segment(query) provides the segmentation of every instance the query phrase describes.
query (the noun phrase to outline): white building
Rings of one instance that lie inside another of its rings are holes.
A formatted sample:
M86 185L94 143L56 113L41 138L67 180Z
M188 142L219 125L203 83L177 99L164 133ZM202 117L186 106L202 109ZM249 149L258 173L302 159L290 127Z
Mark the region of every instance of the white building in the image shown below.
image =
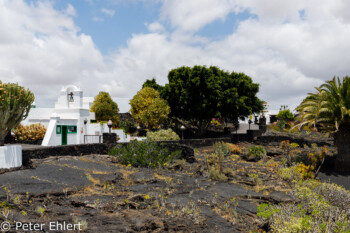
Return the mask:
M43 146L48 146L77 144L98 142L102 142L102 134L109 131L109 129L106 125L102 125L98 123L92 123L91 120L95 120L95 113L89 111L94 99L93 97L83 97L83 91L79 88L73 85L69 85L61 89L59 97L54 108L37 108L33 106L26 120L21 123L24 125L39 123L45 125L47 129L45 136L42 143ZM125 142L130 140L130 138L126 136L123 130L111 130L119 136L121 142Z

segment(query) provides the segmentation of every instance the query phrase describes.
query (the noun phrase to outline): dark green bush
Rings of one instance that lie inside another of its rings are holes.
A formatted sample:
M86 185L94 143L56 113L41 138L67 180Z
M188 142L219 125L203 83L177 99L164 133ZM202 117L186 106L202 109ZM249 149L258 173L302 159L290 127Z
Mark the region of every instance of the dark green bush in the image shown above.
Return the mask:
M118 145L109 151L109 155L116 156L118 162L125 165L129 165L136 167L147 167L149 168L162 167L170 163L175 159L179 158L181 154L181 151L169 152L167 148L163 148L154 142L142 141L131 141L128 145L124 146L122 145Z
M137 129L135 125L136 124L134 124L127 120L123 121L119 121L117 126L122 129L123 129L125 133L131 133L131 134L135 133Z

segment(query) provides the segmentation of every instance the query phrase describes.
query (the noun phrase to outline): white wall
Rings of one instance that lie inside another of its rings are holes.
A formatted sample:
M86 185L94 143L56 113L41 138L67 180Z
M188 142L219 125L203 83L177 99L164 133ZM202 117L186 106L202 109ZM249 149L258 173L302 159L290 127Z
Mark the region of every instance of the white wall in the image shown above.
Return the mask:
M86 135L103 135L103 133L108 133L109 131L107 124L100 125L102 124L99 123L88 123L86 127L87 128L87 132ZM127 136L122 129L111 129L111 130L112 133L116 133L120 139L119 142L128 142ZM88 137L89 139L89 143L98 142L98 137ZM94 140L91 138L95 138Z
M56 129L57 125L62 125L77 126L77 133L71 133L67 134L67 145L78 144L79 144L80 136L81 132L79 128L78 127L78 120L70 119L71 120L64 119L60 119L60 117L51 117L51 119L44 138L42 144L42 146L54 146L61 145L62 143L62 134L63 133L59 134L56 133Z
M59 122L59 117L51 117L49 124L42 143L42 146L48 146L61 145L61 135L56 134L56 127L58 120Z

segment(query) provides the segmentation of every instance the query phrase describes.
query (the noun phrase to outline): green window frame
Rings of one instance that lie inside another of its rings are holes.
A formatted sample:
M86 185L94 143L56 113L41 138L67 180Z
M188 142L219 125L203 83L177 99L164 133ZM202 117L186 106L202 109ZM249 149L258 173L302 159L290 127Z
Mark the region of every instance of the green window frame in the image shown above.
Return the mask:
M67 133L70 134L76 134L77 132L77 126L73 125L68 125L67 128Z
M62 134L62 129L61 125L57 125L56 128L56 134Z

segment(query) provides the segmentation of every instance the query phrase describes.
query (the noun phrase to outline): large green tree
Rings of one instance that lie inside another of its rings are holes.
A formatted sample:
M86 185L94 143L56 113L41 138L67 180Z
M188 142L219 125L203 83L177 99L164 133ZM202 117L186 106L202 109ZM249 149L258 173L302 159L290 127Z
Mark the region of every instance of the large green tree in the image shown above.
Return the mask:
M28 116L31 106L34 100L34 94L30 90L23 87L15 83L2 83L0 80L0 146L4 146L4 141L5 137L11 129L17 127L23 119L24 120Z
M109 93L105 92L99 92L99 93L95 98L93 103L90 109L91 112L95 112L95 117L97 121L105 121L112 120L113 124L117 124L119 117L118 112L119 114L119 109L117 103L114 102L111 97Z
M160 93L154 89L150 87L143 87L130 101L131 109L130 111L132 115L137 121L146 125L149 130L151 130L155 127L162 123L167 119L170 112L170 108L165 100L160 97Z
M162 93L164 88L165 87L160 85L156 82L155 78L153 78L150 80L148 79L143 83L142 88L149 87L153 88L154 89L160 93L161 95Z
M321 130L335 132L334 137L336 145L338 149L338 155L336 161L336 169L342 171L348 171L350 168L350 77L345 77L341 80L335 77L331 80L326 82L316 89L317 93L309 93L309 97L305 98L296 110L300 113L297 119L300 123L296 126L302 127L303 125L314 126Z
M263 110L262 102L256 95L259 90L259 85L253 82L251 78L243 73L239 73L223 71L217 67L213 66L208 67L204 66L200 66L188 67L184 66L171 70L168 75L169 83L165 85L162 95L168 102L171 109L171 117L178 120L187 127L194 128L199 134L203 134L209 126L210 122L213 117L226 118L233 120L246 117L251 114L259 112Z

